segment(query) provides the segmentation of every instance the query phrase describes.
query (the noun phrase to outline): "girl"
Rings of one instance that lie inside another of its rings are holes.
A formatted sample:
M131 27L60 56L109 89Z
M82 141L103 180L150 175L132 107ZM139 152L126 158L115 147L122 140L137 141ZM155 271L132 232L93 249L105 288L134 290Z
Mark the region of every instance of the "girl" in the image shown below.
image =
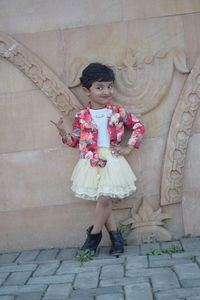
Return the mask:
M80 159L75 168L72 175L72 189L77 197L92 201L96 201L95 216L95 221L93 225L87 229L87 238L80 250L87 250L95 252L102 238L102 229L104 225L108 231L112 242L110 254L118 256L124 251L121 234L117 229L112 212L112 200L125 198L131 194L136 190L135 183L136 177L124 157L131 152L134 147L139 148L144 132L144 126L136 117L128 112L120 106L111 104L114 89L113 85L115 79L113 71L105 65L98 63L92 63L83 70L80 80L83 90L89 98L89 104L77 113L74 120L72 133L66 133L63 124L62 118L56 123L51 121L57 128L64 144L75 148L79 143L80 155ZM133 132L126 146L121 146L120 143L124 133L124 125Z

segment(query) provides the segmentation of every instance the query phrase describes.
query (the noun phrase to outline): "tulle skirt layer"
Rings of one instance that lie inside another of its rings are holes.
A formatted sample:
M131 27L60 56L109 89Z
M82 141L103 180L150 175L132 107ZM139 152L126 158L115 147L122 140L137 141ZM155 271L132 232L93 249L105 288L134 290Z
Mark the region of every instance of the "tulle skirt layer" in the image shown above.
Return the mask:
M126 197L133 193L136 189L135 182L136 178L131 168L126 160L123 156L113 157L111 153L109 148L99 148L99 157L107 160L107 164L104 168L96 167L92 167L89 160L85 159L80 159L76 165L72 174L71 181L72 179L72 189L76 196L87 200L91 200L95 201L101 196L109 196L113 198L121 199Z

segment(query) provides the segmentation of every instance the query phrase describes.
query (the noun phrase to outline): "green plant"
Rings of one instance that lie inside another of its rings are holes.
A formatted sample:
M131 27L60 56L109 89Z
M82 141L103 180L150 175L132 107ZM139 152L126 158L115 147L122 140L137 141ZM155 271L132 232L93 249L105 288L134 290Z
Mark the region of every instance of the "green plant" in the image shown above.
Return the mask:
M196 256L191 254L188 256L188 260L189 259L193 262L197 261L196 260Z
M85 262L93 259L95 253L94 251L86 250L79 250L77 253L77 255L75 257L76 260L81 262Z
M119 222L117 225L117 228L120 232L121 233L124 245L127 245L127 236L130 229L129 227Z
M144 254L148 255L159 255L166 254L179 253L183 251L181 247L178 245L171 245L169 248L161 249L157 247L158 248L154 247L156 248L152 248L147 252Z

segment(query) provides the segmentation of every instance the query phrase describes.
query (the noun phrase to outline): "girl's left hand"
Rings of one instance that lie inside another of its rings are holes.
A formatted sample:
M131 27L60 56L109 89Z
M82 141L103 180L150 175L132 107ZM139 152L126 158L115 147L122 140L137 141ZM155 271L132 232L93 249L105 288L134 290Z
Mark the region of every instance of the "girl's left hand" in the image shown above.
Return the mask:
M122 155L127 155L131 152L134 147L131 145L124 146L116 145L112 145L111 148L112 149L117 153L115 154Z

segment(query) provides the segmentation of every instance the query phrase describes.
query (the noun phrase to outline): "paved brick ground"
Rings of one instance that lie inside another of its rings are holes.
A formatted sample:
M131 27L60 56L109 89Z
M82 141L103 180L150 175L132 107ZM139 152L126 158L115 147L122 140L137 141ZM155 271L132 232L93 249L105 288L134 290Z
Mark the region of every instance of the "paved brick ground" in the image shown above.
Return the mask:
M129 246L125 247L125 253L118 258L112 257L108 254L110 248L104 247L100 248L92 261L82 263L75 261L74 257L77 249L55 249L37 250L0 254L0 300L81 300L173 300L177 299L188 300L200 300L200 238L187 238L168 243L147 244L140 246ZM151 248L158 247L161 249L168 248L171 244L178 245L183 249L183 253L156 255L155 256L144 254Z

